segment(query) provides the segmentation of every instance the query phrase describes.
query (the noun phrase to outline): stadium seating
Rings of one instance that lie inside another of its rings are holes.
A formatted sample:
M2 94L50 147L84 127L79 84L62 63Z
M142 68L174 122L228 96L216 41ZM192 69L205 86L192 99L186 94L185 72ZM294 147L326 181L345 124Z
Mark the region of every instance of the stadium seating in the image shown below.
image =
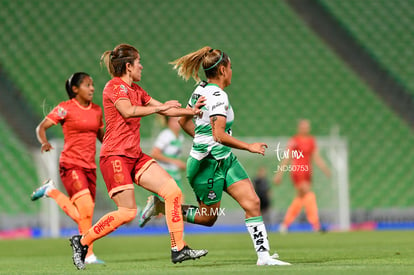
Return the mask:
M412 64L413 57L413 52L410 46L414 43L414 1L408 1L367 0L363 1L353 0L347 1L333 0L322 0L321 2L350 32L361 45L385 68L398 80L409 89L414 97L414 80L413 78L414 68Z
M411 184L414 180L414 175L405 173L411 168L414 157L413 142L413 131L376 96L298 17L283 1L214 0L208 1L183 0L174 2L158 0L150 1L101 0L80 1L13 1L1 0L0 18L5 20L0 26L0 43L4 46L0 52L0 62L38 114L44 115L59 102L67 98L63 83L74 71L86 71L93 76L96 88L94 101L100 104L102 99L101 92L105 83L109 78L105 68L100 68L99 59L103 52L122 42L133 44L140 50L144 67L142 85L157 100L179 99L185 105L194 86L193 82L186 83L177 77L168 62L205 45L225 50L230 56L234 67L232 85L226 89L236 113L234 136L289 136L295 133L297 119L308 118L312 121L314 135L327 136L338 126L340 135L348 139L350 173L349 177L352 208L408 207L414 198ZM388 1L323 1L347 26L366 47L414 92L414 79L409 77L413 69L408 67L409 51L403 52L403 45L413 40L413 33L403 32L397 22L379 20L371 21L369 12L359 13L370 3L380 10L393 10L395 4ZM152 137L152 118L144 118L142 125L142 137ZM25 158L18 146L8 153L15 158ZM12 174L31 174L35 171L28 161L24 172ZM1 177L5 177L8 163L2 160ZM382 36L388 33L388 25L398 31L394 36ZM292 193L285 194L286 203L274 205L284 208ZM268 163L269 171L273 171L275 163ZM22 184L22 179L12 181L13 185ZM359 21L366 29L356 28ZM270 143L269 154L276 148ZM251 167L246 167L250 173L255 173ZM413 25L404 21L407 28ZM405 12L413 12L408 6ZM397 18L407 20L403 15ZM409 1L396 1L403 4ZM15 157L13 150L18 150Z
M35 166L32 160L30 151L17 138L5 122L1 116L0 118L0 174L0 193L2 197L0 200L0 213L14 214L25 213L34 213L38 208L38 204L34 206L30 200L30 194L34 187L35 186L39 185L38 179Z

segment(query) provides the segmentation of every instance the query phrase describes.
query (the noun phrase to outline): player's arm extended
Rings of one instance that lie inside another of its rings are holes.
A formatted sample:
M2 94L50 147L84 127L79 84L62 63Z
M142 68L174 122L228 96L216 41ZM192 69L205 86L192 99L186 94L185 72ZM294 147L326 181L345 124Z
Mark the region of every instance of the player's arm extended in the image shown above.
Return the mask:
M124 118L141 117L147 116L156 113L161 113L166 111L172 109L180 108L181 104L175 100L168 101L163 104L153 99L152 98L146 106L140 106L132 105L129 99L121 98L115 104L115 106L118 111Z
M205 97L200 97L193 108L180 108L181 104L176 108L171 108L166 110L162 110L158 112L160 114L166 116L176 117L181 116L187 116L191 117L200 113L201 111L201 107L205 106L204 100L205 102ZM148 105L155 106L160 106L163 104L162 103L154 99L151 99ZM173 100L170 102L179 102L174 100ZM164 104L166 104L171 101L168 101Z
M273 178L273 182L278 185L281 184L283 176L284 170L285 169L278 169L275 174ZM289 155L288 157L282 159L279 164L278 167L285 167L289 164L290 160L290 159Z
M330 177L330 171L326 164L322 158L319 153L319 151L315 151L313 154L313 160L314 160L316 165L321 169L328 178Z
M186 167L186 163L179 159L169 157L163 154L161 149L157 147L153 147L150 154L152 158L156 159L155 160L163 162L172 164L178 167L179 169L184 170L185 170Z
M210 122L212 127L212 131L213 137L215 141L224 145L230 147L237 149L246 150L250 152L259 154L264 155L267 144L263 143L252 143L250 144L239 140L233 137L227 133L225 129L226 125L226 117L219 115L214 115L210 117Z
M196 136L195 135L195 127L194 123L192 119L192 117L186 116L182 116L178 121L180 125L185 132L192 137ZM187 108L192 108L189 106L187 106Z
M56 125L49 119L45 118L36 128L36 135L38 140L41 145L41 150L42 154L44 151L49 151L53 148L51 144L49 142L46 135L46 130L54 125Z

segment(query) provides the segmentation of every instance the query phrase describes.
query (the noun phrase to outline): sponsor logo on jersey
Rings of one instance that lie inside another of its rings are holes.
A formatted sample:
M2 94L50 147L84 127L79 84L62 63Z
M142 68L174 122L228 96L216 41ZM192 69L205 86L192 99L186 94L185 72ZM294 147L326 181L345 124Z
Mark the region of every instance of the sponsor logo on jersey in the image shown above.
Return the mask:
M221 95L220 91L217 91L212 94L215 96L220 96Z
M201 96L200 94L193 93L191 99L191 104L195 105L198 100Z
M221 106L226 104L223 102L217 102L216 104L212 106L212 111L216 108L220 107Z
M103 230L110 225L111 222L115 220L116 219L112 216L108 216L106 219L98 223L93 229L96 234L98 234Z

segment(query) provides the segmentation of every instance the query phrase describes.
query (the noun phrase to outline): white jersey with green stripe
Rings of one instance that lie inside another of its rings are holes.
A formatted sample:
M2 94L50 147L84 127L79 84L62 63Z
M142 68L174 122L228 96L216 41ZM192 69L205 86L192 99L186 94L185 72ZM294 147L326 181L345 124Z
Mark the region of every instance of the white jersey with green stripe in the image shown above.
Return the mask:
M202 81L193 92L188 104L192 108L200 96L204 96L206 98L205 102L205 106L202 107L202 113L195 117L195 134L191 151L190 156L198 160L202 159L209 155L213 156L216 160L227 158L231 152L231 148L214 141L212 134L212 128L210 122L210 116L222 116L226 117L226 125L225 129L228 134L232 135L231 127L234 120L234 112L229 102L227 94L217 85Z
M177 159L180 155L182 150L184 140L184 136L180 133L177 137L174 133L169 127L160 132L153 146L161 150L162 154L168 157ZM160 161L157 161L163 169L164 168L168 173L173 172L179 171L179 167L177 165Z

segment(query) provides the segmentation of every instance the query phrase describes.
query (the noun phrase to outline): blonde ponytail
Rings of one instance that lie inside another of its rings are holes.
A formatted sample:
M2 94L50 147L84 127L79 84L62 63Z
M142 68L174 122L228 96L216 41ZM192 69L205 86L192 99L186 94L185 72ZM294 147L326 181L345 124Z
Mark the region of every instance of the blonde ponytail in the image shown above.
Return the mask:
M201 81L199 74L199 69L205 57L213 48L206 46L196 51L191 53L190 53L169 63L170 64L174 65L173 69L177 71L178 75L182 77L183 79L188 80L191 76L197 83Z

